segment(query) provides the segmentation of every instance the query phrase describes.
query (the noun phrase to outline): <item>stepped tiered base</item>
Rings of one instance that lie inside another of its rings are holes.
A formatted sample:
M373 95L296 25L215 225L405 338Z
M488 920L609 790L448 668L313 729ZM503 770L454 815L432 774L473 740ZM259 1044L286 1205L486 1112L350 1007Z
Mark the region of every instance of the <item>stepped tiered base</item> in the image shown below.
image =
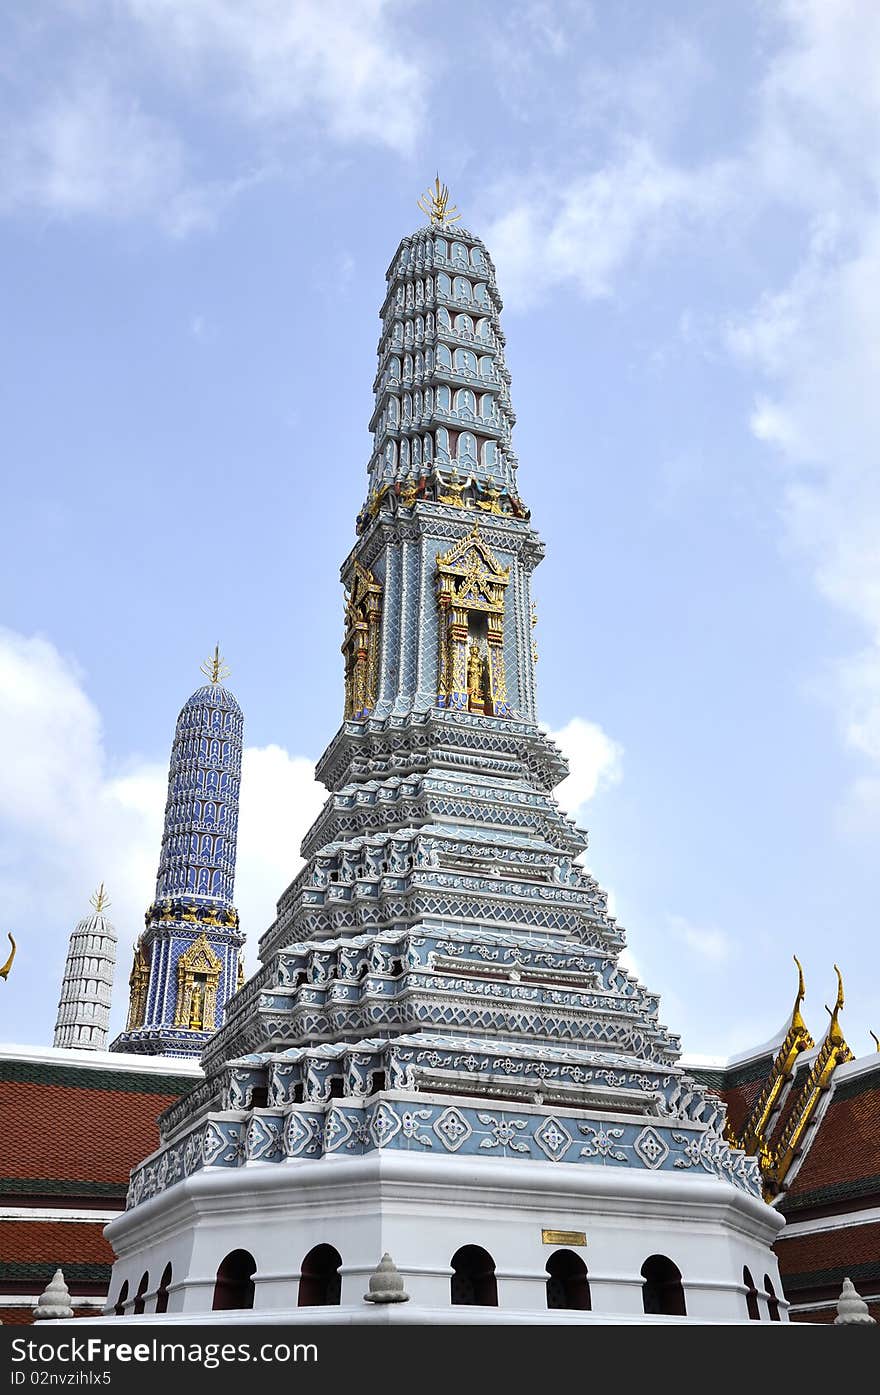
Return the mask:
M588 1265L591 1310L562 1310L562 1321L633 1317L644 1311L642 1265L663 1255L681 1271L688 1317L734 1321L746 1318L744 1269L780 1285L770 1246L781 1222L761 1200L758 1164L726 1142L724 1106L678 1065L679 1042L658 1020L658 1000L617 963L624 938L596 881L575 862L587 840L559 811L550 791L565 770L557 749L534 725L447 712L346 724L321 764L332 793L303 846L309 861L279 902L278 917L261 941L262 968L230 1003L223 1028L204 1051L205 1083L164 1113L161 1149L133 1172L127 1212L106 1231L118 1255L110 1294L156 1291L161 1273L171 1264L169 1311L195 1315L211 1310L218 1268L228 1254L244 1249L255 1261L254 1312L297 1315L303 1262L314 1246L332 1246L341 1258L340 1316L363 1309L369 1276L386 1250L393 1256L415 1307L446 1323L460 1315L449 1288L453 1256L461 1246L480 1246L494 1261L499 1306L491 1312L548 1316L548 1258L569 1248Z

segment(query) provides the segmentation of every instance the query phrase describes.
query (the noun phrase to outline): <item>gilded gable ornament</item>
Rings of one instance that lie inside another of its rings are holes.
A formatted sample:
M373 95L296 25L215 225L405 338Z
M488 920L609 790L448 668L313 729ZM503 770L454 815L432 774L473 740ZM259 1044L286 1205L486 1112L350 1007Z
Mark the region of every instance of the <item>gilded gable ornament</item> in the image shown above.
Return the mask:
M188 1030L215 1031L216 1006L222 962L212 948L206 935L202 932L185 953L181 954L177 962L177 994L174 1025Z
M363 721L375 707L378 676L382 588L371 571L354 561L350 590L346 598L345 613L345 636L342 647L345 663L345 720Z
M510 578L510 569L501 565L481 536L477 520L469 534L437 559L437 591L441 637L438 706L493 716L511 716L511 709L507 696L503 649L504 607L505 590Z

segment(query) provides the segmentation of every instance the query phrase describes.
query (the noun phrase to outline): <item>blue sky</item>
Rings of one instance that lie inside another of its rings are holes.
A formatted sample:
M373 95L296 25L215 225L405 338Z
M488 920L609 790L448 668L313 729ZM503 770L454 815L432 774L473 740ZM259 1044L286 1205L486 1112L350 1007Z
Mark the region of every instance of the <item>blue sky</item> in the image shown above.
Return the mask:
M770 1036L791 1007L795 951L806 964L808 1022L821 1033L838 961L847 985L846 1032L859 1055L879 1028L876 846L880 822L880 364L880 11L853 0L579 3L339 0L18 0L0 14L0 451L4 521L0 579L0 929L16 932L21 956L1 995L6 1040L50 1041L68 934L101 877L109 884L120 943L113 1027L124 1018L131 944L153 890L173 720L219 638L245 715L247 748L237 897L253 949L298 861L298 841L320 804L310 769L342 715L340 565L364 496L372 380L385 269L400 238L422 221L414 202L439 168L464 216L493 252L504 302L522 494L549 549L537 576L540 716L570 752L574 774L560 797L590 830L589 866L612 893L637 968L690 1053L729 1054Z

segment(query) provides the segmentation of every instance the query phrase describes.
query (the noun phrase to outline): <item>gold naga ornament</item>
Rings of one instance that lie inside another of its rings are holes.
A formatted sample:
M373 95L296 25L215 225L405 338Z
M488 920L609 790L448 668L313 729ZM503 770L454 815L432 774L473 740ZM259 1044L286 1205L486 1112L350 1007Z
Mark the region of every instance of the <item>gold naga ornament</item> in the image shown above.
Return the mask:
M427 190L417 201L418 207L426 214L432 226L446 227L460 220L461 215L457 211L456 205L450 203L448 186L440 182L438 173L435 179L435 185Z
M6 961L0 969L0 978L7 979L9 975L15 956L17 947L16 942L11 932L7 932L11 947L10 953Z

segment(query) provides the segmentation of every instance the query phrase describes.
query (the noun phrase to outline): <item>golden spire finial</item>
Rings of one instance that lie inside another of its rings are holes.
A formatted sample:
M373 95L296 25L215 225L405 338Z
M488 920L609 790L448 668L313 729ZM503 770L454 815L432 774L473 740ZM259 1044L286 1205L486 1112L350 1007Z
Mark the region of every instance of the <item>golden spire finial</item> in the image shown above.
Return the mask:
M0 968L0 978L7 979L15 957L17 945L11 932L7 932L9 940L11 944L11 951L7 960L4 965Z
M96 913L100 913L111 904L109 897L106 892L102 881L98 889L90 898L90 903L94 908Z
M217 643L213 656L209 657L200 667L200 671L205 674L213 685L221 683L223 679L229 675L231 671L220 654L219 645Z
M419 208L427 215L432 226L446 226L459 220L461 215L456 211L456 205L450 204L448 186L440 183L438 172L433 189L428 189L417 201Z

